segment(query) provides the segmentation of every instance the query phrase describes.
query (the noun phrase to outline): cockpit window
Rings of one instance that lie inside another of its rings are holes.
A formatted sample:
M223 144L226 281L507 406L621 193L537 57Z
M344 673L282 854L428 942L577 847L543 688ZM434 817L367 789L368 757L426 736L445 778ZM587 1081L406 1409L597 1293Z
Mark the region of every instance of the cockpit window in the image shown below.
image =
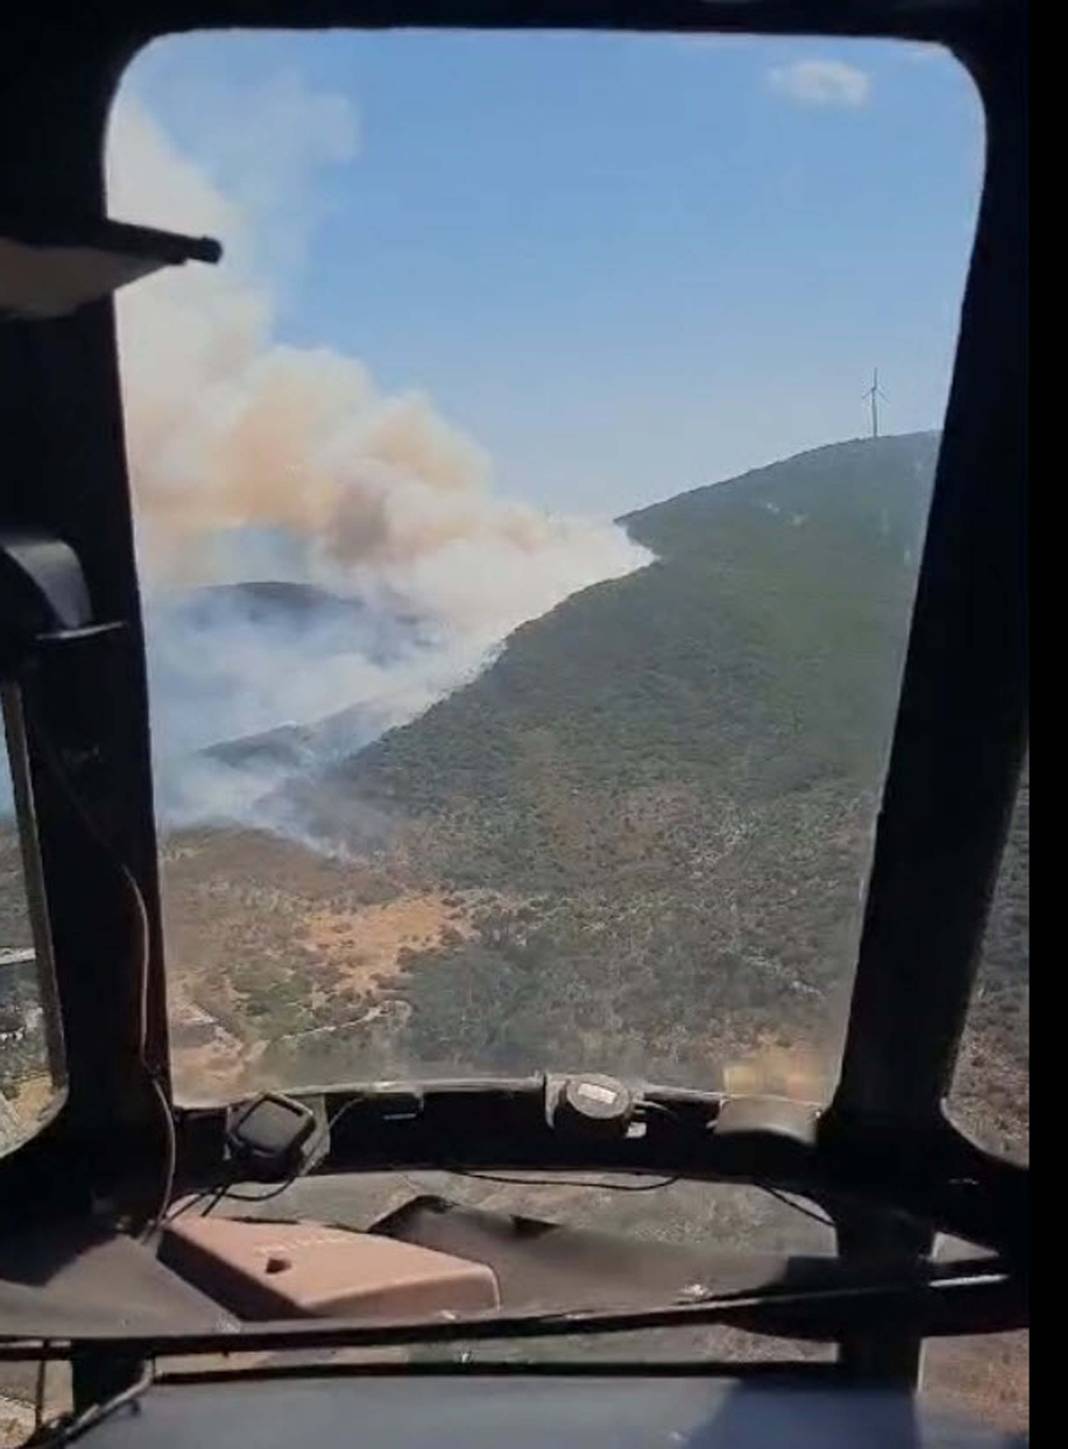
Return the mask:
M21 696L16 686L3 684L2 697L6 751L0 776L0 1156L36 1135L63 1103L66 1087L62 1038L30 783L27 769Z
M390 1077L576 1070L823 1099L834 1085L982 172L982 112L967 73L941 49L902 44L588 34L329 34L172 36L147 48L126 75L109 130L111 214L223 240L221 267L173 269L118 296L124 402L146 606L175 1083L183 1099L227 1099L249 1089Z
M1029 767L1025 767L1020 783L986 929L978 972L949 1101L950 1113L962 1127L988 1150L1026 1163L1029 1150Z

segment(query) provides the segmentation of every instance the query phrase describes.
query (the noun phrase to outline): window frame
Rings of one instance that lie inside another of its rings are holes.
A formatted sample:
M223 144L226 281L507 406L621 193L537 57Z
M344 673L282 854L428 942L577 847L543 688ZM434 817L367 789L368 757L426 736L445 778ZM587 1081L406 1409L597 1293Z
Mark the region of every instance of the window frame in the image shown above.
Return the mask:
M168 0L94 16L92 35L52 28L48 15L21 17L7 49L10 80L0 101L0 210L105 216L103 145L110 103L124 66L147 41L174 31L234 26L279 28L374 27L560 28L865 36L940 43L949 46L974 76L986 111L988 163L871 876L841 1076L821 1130L842 1152L863 1154L878 1123L891 1133L939 1130L1027 734L1026 465L1027 460L1026 8L1009 0L810 0L630 0L611 5L599 0L378 0L374 3ZM55 323L6 324L0 339L0 397L9 443L0 517L58 532L80 555L98 615L124 624L122 639L61 668L47 663L33 685L34 713L77 761L79 793L93 805L109 846L130 869L149 907L146 1064L169 1092L165 979L159 903L144 652L124 449L113 309L104 301ZM130 1168L159 1139L158 1109L138 1056L139 970L115 874L102 864L98 845L72 826L69 810L31 749L30 759L68 1057L70 1094L60 1127L1 1165L0 1184L12 1203L27 1191L68 1211L103 1182L124 1201L142 1201ZM201 1147L219 1127L199 1122Z

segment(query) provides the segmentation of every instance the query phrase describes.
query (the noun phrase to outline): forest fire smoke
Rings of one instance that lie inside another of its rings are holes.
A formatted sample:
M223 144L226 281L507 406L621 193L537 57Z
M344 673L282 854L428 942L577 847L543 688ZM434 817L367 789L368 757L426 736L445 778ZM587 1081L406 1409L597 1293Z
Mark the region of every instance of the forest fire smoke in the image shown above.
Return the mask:
M441 416L422 392L383 393L362 361L332 349L296 347L278 340L275 289L257 262L257 226L269 224L224 194L204 170L183 155L141 104L125 97L116 106L109 143L109 191L114 216L221 238L228 254L220 268L190 266L165 272L119 295L118 314L128 452L137 513L139 553L149 598L156 731L164 747L194 747L388 698L390 707L371 709L379 726L409 717L471 674L510 630L585 586L641 567L650 557L615 524L547 514L494 493L492 461L475 440ZM284 578L360 601L374 614L397 613L425 621L417 646L369 659L361 630L340 646L332 626L329 647L320 647L313 607L294 629L277 617L252 621L220 593L218 615L198 609L196 640L183 636L181 615L151 616L151 600L204 586ZM321 97L296 98L290 129L307 131L301 167L347 159L355 152L354 127L340 98L324 113ZM205 694L191 665L176 674L170 665L190 651L210 654L227 679ZM195 739L180 724L181 717L196 721Z

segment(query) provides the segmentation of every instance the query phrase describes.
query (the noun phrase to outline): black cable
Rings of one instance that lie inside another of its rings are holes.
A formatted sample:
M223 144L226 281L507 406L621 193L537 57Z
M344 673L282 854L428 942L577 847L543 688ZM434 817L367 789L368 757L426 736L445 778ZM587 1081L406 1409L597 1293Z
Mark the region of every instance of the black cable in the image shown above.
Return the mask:
M234 1191L225 1185L216 1191L206 1206L202 1209L201 1216L208 1216L223 1198L229 1201L256 1203L268 1201L279 1196L295 1184L303 1174L296 1173L281 1183L273 1186L265 1192L248 1194Z
M137 880L118 852L98 826L70 780L47 730L42 727L34 710L27 710L26 716L32 725L34 739L54 781L59 787L83 828L116 870L132 903L138 924L138 988L139 994L138 1045L137 1056L162 1112L165 1140L165 1160L159 1207L142 1232L142 1240L151 1236L164 1220L173 1190L177 1164L177 1138L173 1110L165 1090L147 1056L149 971L150 961L150 929L147 905Z
M752 1185L780 1202L823 1226L831 1229L835 1226L833 1220L826 1215L800 1202L781 1190L766 1184L756 1183Z
M169 1223L190 1210L210 1194L208 1190L202 1190L184 1198L171 1208L164 1218L164 1223Z
M515 1186L548 1187L576 1187L621 1192L647 1192L663 1189L680 1181L677 1176L662 1178L652 1182L633 1183L604 1182L593 1179L580 1179L557 1177L515 1177L444 1166L435 1170L470 1179Z
M648 1112L659 1113L679 1121L680 1114L674 1107L668 1104L659 1102L648 1098L640 1097L637 1103L638 1114L641 1116Z
M154 1377L154 1364L148 1363L136 1381L106 1400L91 1406L73 1417L58 1421L39 1436L35 1434L27 1444L26 1449L57 1449L72 1442L88 1430L123 1407L134 1403L152 1384Z
M357 1094L341 1105L322 1126L298 1165L287 1179L264 1192L250 1194L233 1191L229 1181L198 1195L200 1199L213 1193L208 1204L202 1209L201 1216L208 1216L223 1198L235 1201L253 1203L268 1201L279 1196L307 1173L315 1161L316 1152L328 1138L333 1127L349 1110L365 1099Z
M660 1190L678 1182L681 1178L673 1176L642 1184L603 1182L592 1179L522 1177L515 1177L443 1166L435 1170L470 1179L515 1186L550 1187L578 1187L623 1192L644 1192ZM833 1229L834 1223L829 1217L796 1200L784 1192L767 1184L751 1184L795 1211L826 1227Z
M446 1162L429 1170L502 1185L538 1187L572 1187L610 1191L640 1193L660 1190L679 1182L679 1175L663 1177L651 1182L630 1183L626 1182L604 1182L586 1178L545 1177L541 1176L519 1177L467 1169L450 1165ZM651 1107L669 1114L673 1109L659 1103L639 1102L639 1107ZM449 1144L443 1143L446 1150Z
M206 1204L201 1210L201 1216L207 1216L212 1212L226 1191L226 1183L209 1193L203 1193L199 1195L200 1200L206 1197L209 1199Z

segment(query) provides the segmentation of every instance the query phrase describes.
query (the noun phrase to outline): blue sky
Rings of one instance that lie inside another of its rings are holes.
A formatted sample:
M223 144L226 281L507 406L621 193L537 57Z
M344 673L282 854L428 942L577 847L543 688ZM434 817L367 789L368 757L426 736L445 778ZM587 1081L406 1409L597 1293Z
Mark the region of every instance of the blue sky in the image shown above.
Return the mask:
M492 453L498 491L551 508L605 516L867 428L862 394L877 363L885 392L886 431L938 427L945 401L982 170L982 114L971 81L949 56L911 45L758 39L702 43L672 37L329 32L320 34L209 34L160 40L135 60L124 81L188 155L261 217L262 259L280 299L277 338L304 346L326 345L362 358L385 388L420 388Z

